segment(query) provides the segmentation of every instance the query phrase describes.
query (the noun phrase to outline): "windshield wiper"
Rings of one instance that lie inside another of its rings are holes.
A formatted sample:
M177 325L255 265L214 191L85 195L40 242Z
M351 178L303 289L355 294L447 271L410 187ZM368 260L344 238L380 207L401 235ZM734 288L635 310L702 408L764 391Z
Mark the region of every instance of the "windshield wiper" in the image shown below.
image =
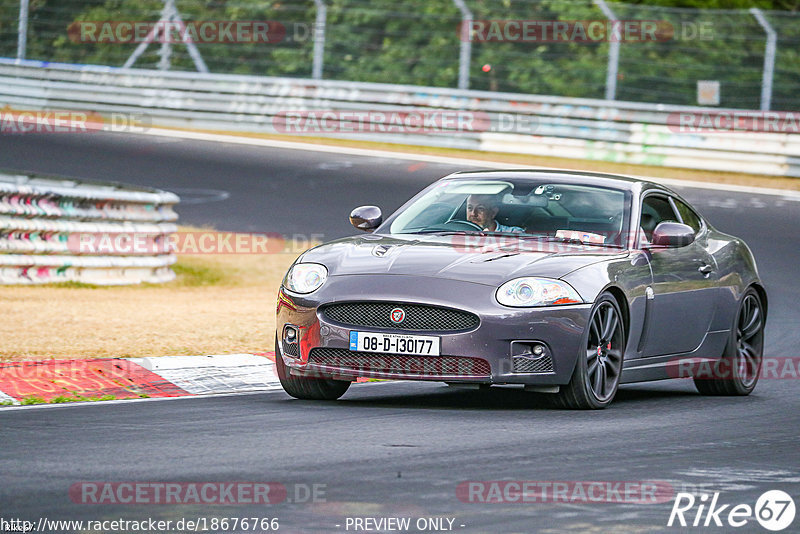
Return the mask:
M585 241L577 238L563 237L548 236L546 241L553 242L557 242L590 246L604 247L615 248L623 248L619 245L608 243L600 243Z
M545 240L549 242L557 242L580 245L613 248L624 248L619 245L608 243L598 243L585 241L575 238L538 235L513 232L470 231L462 230L421 230L408 233L413 234L444 235L464 235L487 236L497 236L514 237L522 239L528 239Z
M478 231L450 230L420 230L422 231L409 232L412 234L419 234L442 235L489 235L485 232Z

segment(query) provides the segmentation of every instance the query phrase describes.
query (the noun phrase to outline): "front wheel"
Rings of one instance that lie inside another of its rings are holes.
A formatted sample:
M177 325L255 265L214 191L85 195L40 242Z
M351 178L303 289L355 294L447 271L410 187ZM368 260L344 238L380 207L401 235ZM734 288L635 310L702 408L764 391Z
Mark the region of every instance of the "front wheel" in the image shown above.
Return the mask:
M351 382L331 379L315 378L291 376L283 361L276 337L275 346L275 357L276 369L279 380L284 390L291 396L299 399L308 400L335 400L342 396L350 386Z
M695 373L694 382L699 392L704 395L735 396L749 395L757 384L763 360L763 351L765 316L760 297L754 289L749 288L741 299L735 322L721 359L715 362L711 368Z
M569 383L561 388L555 399L557 404L564 408L575 409L602 409L609 405L616 394L619 385L624 357L625 341L624 325L621 312L615 298L610 293L603 293L597 299L592 309L586 330L583 336L582 348Z

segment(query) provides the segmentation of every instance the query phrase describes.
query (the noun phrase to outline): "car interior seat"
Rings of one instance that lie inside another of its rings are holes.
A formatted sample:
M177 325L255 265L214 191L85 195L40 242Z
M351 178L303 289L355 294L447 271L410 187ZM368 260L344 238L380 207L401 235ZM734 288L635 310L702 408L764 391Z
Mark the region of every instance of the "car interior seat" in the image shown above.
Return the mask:
M652 240L652 235L654 230L657 225L658 220L655 214L642 211L641 218L640 226L643 233L647 240L650 241Z

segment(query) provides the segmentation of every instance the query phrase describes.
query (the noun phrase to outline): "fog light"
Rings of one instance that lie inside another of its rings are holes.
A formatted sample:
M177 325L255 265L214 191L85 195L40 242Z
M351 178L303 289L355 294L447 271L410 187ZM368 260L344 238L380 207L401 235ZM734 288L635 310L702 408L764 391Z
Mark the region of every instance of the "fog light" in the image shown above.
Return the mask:
M296 343L297 339L297 331L294 327L290 326L286 326L284 330L284 340L289 343Z
M539 374L550 374L554 373L554 364L550 348L546 343L538 340L533 340L529 341L514 341L511 345L511 361L512 367L511 372L516 373Z
M551 350L545 342L538 340L531 340L529 341L513 341L511 344L511 358L521 357L531 359L551 358Z
M300 358L299 335L299 330L294 325L285 325L283 331L282 352L284 356L290 357L295 359Z

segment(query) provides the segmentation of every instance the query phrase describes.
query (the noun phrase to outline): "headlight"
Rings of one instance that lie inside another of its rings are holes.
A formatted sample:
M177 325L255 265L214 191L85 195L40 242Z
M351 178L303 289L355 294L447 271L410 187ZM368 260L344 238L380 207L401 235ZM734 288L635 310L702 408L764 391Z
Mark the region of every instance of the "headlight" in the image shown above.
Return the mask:
M563 281L545 278L525 277L508 281L499 287L496 294L497 301L503 305L513 307L527 307L569 304L583 303L582 299L570 285Z
M316 290L324 284L327 278L328 273L326 267L320 264L310 263L299 263L292 266L285 277L283 284L285 288L295 293L304 294L310 293Z

